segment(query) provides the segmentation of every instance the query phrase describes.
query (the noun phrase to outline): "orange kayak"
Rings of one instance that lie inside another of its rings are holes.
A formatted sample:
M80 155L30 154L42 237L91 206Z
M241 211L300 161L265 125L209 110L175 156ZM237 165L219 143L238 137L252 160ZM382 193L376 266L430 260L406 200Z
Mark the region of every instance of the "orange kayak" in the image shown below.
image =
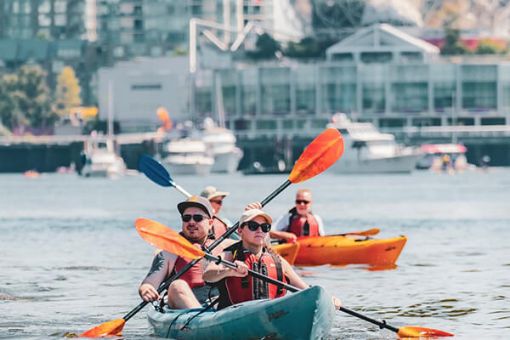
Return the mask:
M281 256L286 259L289 263L289 264L293 265L298 254L299 249L301 244L297 243L283 243L285 244L272 245L272 249Z
M366 264L374 266L381 266L394 265L398 258L407 240L405 236L383 239L373 239L369 238L359 239L342 236L325 236L323 237L310 237L298 239L299 249L297 256L293 264L305 266L311 266L328 264L333 265L362 264ZM286 254L280 253L284 258ZM275 249L278 253L278 248Z

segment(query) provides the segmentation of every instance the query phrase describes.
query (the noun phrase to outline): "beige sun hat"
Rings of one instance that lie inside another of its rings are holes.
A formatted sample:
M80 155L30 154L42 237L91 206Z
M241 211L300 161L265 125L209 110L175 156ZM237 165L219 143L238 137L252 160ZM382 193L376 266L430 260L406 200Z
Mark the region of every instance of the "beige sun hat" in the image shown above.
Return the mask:
M204 188L200 195L201 196L206 198L209 200L216 197L221 197L228 196L230 192L226 192L218 191L216 187L212 186L208 186Z
M258 216L261 216L265 218L267 222L271 224L272 223L272 219L270 215L259 209L251 209L243 212L238 225L242 225L244 223L252 220Z
M179 213L182 215L185 210L189 207L197 207L201 209L206 213L207 213L210 218L214 216L213 208L212 207L209 201L203 197L202 197L194 195L189 197L186 201L180 202L177 206Z

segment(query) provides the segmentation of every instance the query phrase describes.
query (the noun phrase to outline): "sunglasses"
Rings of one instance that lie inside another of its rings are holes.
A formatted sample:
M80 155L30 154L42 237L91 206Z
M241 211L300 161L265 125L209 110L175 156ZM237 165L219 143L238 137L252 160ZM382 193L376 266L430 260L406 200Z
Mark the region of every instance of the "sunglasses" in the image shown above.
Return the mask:
M305 205L310 203L310 201L304 200L295 200L295 203L298 204L305 204Z
M196 222L200 222L206 218L206 216L200 214L196 214L192 215L190 214L186 214L181 216L183 222L188 222L192 219Z
M222 205L222 200L210 200L211 203L215 203L219 205Z
M252 221L244 222L242 226L247 226L250 231L255 231L260 227L261 230L265 233L269 232L271 229L271 224L267 223L262 223L260 224L256 222Z

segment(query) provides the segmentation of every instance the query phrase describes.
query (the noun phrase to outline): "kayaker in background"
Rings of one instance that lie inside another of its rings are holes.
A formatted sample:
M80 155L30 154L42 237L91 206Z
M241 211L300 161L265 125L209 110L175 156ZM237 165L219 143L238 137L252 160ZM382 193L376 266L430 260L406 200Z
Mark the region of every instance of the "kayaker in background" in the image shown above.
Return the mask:
M260 210L261 206L259 202L248 205L240 220L239 234L242 240L226 248L220 256L225 260L237 263L237 269L231 269L222 265L211 262L206 266L203 277L206 282L217 282L220 293L219 309L245 301L268 298L273 299L285 295L285 289L248 275L248 269L256 271L277 280L287 282L301 290L309 287L293 269L287 261L266 247L267 238L271 227L272 219L266 212ZM339 299L334 298L334 303L338 308L341 304Z
M182 228L181 235L189 241L195 246L200 248L203 245L208 245L213 242L209 237L211 228L213 224L214 211L208 200L202 197L196 196L192 196L185 201L178 203L177 208L182 218ZM202 277L203 271L203 261L200 261L192 267L183 275L178 279L172 282L168 288L168 305L172 308L176 309L195 308L201 307L201 304L206 302L210 294L211 287L206 285ZM186 266L191 260L183 258L165 251L160 251L155 256L150 270L146 277L141 284L139 288L139 293L142 299L149 302L159 300L160 296L157 289L166 279ZM215 249L214 253L221 253L223 244L229 245L233 242L227 240Z
M219 217L219 213L222 207L223 201L225 197L229 195L229 192L223 192L219 191L213 186L208 186L203 189L200 195L205 198L209 200L214 212L213 221L212 231L215 237L218 238L226 232L226 231L232 224L227 218ZM240 239L234 234L230 237L236 239Z
M283 240L291 243L296 242L297 237L310 236L323 236L325 235L322 217L312 213L312 195L310 189L299 189L296 194L295 205L289 212L280 217L275 223L275 228L270 233L271 238Z

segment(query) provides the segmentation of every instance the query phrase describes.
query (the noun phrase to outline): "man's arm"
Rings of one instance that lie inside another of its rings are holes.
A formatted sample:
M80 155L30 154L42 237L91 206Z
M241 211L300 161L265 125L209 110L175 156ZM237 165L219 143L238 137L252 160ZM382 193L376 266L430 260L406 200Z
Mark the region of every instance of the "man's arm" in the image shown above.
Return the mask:
M274 223L274 227L270 232L270 237L276 239L284 240L290 243L294 243L297 239L296 235L287 231L289 227L288 222L289 222L290 214L288 213L283 215Z
M160 298L159 294L157 290L161 284L170 274L174 267L177 256L164 251L160 251L154 258L150 269L147 275L141 284L139 288L139 294L142 299L149 302L157 300Z

